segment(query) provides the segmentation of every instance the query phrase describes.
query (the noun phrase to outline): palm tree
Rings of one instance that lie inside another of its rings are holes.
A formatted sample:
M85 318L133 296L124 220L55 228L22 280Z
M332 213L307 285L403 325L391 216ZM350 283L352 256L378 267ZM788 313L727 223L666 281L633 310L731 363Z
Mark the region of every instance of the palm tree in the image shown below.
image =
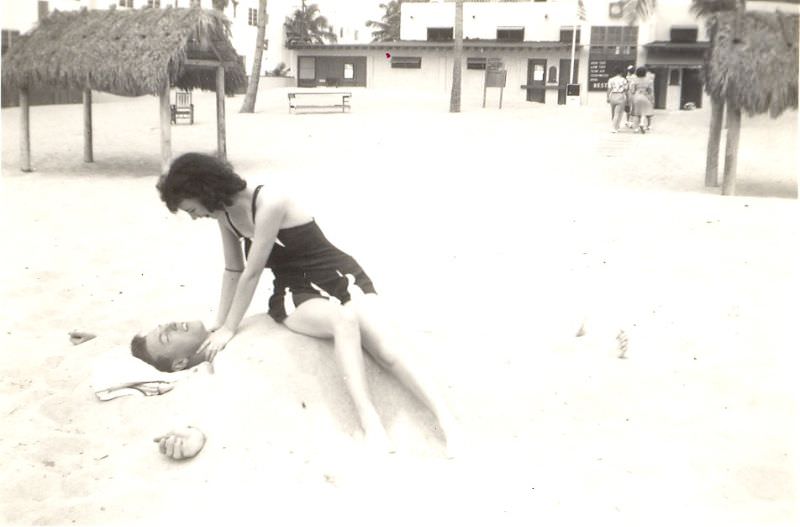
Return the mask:
M257 19L257 32L255 49L251 74L248 81L248 85L246 95L239 113L253 113L255 105L261 68L265 38L266 14L266 4L267 0L259 0Z
M631 25L635 24L638 21L647 19L654 13L656 6L656 0L625 0L623 7L623 11L626 21Z
M378 6L386 11L380 21L368 20L365 24L367 27L376 29L372 32L373 42L382 42L395 41L400 39L400 31L401 5L404 0L392 0L387 4L382 3Z
M229 2L228 0L212 0L212 4L213 8L219 11L224 11L224 10L227 6Z
M455 16L454 39L454 53L453 74L450 104L450 113L456 113L460 112L461 95L461 80L462 66L463 44L463 0L455 0Z
M306 6L305 0L303 0L302 7L294 12L292 17L287 17L285 21L284 26L286 33L286 42L287 46L299 43L307 43L326 44L325 39L335 43L337 39L336 35L331 29L326 18L320 15L318 6L314 4Z

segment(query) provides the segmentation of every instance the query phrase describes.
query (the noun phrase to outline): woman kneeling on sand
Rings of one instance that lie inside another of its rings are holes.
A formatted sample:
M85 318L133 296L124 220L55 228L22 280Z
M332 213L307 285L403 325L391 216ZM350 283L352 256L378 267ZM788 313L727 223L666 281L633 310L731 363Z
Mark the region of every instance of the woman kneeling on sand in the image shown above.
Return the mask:
M196 351L210 361L234 336L250 304L263 270L268 266L274 274L274 290L269 302L269 315L293 331L309 336L333 340L336 357L347 388L353 400L365 438L370 446L385 451L392 451L380 418L368 396L362 347L383 367L392 373L434 413L446 437L449 455L453 453L456 424L438 391L419 369L412 367L403 352L404 344L385 311L369 277L354 259L331 244L325 237L312 216L285 194L259 186L252 188L225 162L205 154L189 153L178 157L156 187L170 211L183 210L194 219L208 217L216 220L220 230L225 262L217 319L209 335Z

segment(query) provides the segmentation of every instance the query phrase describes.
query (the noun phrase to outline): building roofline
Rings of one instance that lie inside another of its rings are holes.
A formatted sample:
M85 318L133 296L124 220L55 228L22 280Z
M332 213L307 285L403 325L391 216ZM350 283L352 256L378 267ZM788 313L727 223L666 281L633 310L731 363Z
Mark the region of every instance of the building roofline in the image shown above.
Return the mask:
M453 41L439 42L402 40L404 41L376 42L361 44L315 44L297 43L286 46L290 49L297 50L378 50L401 49L450 50L454 47ZM464 50L473 50L479 48L498 50L556 49L570 49L572 44L558 41L539 41L505 42L493 40L475 39L463 39L463 46ZM581 49L581 45L576 43L576 49Z

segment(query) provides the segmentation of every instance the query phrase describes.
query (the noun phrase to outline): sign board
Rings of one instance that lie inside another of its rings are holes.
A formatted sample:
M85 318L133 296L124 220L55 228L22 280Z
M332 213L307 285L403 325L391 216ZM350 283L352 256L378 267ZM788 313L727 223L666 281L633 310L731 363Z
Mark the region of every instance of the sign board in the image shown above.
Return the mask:
M606 91L608 79L616 72L634 63L630 60L616 60L594 59L590 57L589 64L588 87L588 91Z
M504 65L502 59L498 58L487 58L486 69L487 72L494 71L499 71L504 70Z
M495 71L490 71L487 67L485 82L485 87L504 88L506 83L507 70Z
M607 60L589 60L589 66L588 89L591 91L602 91L606 90L609 76L607 70Z

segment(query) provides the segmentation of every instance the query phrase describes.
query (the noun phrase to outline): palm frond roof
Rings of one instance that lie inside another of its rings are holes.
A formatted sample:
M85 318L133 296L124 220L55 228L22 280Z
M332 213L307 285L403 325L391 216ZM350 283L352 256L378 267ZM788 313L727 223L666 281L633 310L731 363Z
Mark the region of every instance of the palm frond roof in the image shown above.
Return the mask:
M225 63L225 93L230 96L247 85L244 67L229 39L230 34L227 19L217 11L194 8L185 9L171 8L161 9L145 8L137 10L86 10L62 12L55 11L17 41L2 58L2 80L4 85L23 87L39 83L79 89L91 89L126 96L155 95L161 92L166 81L182 89L216 90L216 73L213 67L199 67L187 63L188 59L221 60Z

